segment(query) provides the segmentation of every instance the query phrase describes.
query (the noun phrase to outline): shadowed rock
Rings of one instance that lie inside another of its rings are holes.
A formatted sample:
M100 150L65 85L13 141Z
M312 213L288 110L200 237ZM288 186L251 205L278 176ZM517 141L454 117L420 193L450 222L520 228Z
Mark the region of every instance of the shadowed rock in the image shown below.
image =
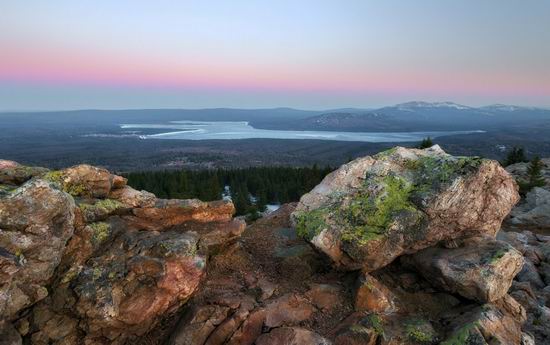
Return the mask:
M469 299L484 303L494 301L504 296L512 284L513 279L523 266L523 256L509 244L488 238L467 241L460 248L428 248L402 260L413 266L429 281L435 286L452 293L457 293Z

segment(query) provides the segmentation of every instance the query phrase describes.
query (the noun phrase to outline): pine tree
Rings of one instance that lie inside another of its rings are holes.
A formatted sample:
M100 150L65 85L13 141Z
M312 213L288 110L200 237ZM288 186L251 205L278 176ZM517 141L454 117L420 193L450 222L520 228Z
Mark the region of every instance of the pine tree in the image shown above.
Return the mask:
M540 158L537 156L532 159L530 163L527 171L528 175L528 181L531 187L531 188L536 187L541 187L545 185L545 180L542 174L542 169L544 164Z
M526 162L528 161L525 155L525 151L524 151L523 147L518 147L514 146L510 152L508 154L504 162L503 163L504 166L506 166L518 163Z
M420 149L424 149L432 147L434 145L432 140L431 137L427 137L422 140L418 147Z

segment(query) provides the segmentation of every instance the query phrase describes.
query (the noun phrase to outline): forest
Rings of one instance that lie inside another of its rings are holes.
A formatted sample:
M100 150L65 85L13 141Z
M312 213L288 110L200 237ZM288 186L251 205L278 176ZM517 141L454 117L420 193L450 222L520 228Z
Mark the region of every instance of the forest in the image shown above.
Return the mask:
M183 170L132 172L124 175L128 178L128 184L136 189L150 191L160 198L177 198L181 199L196 198L205 201L217 200L229 195L235 204L237 215L247 215L252 218L256 217L265 210L267 204L281 204L299 200L302 195L308 192L320 182L334 168L314 166L310 167L254 167L238 169Z

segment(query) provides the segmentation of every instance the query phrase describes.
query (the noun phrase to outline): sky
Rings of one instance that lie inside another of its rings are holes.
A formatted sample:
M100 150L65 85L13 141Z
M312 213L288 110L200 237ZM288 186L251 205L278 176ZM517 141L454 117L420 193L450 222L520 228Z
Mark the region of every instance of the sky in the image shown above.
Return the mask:
M338 0L219 1L119 0L0 0L0 110L126 109L131 108L202 108L225 107L248 108L291 107L306 109L325 109L347 107L368 108L415 100L434 101L453 101L473 106L497 103L550 107L550 0L414 0Z

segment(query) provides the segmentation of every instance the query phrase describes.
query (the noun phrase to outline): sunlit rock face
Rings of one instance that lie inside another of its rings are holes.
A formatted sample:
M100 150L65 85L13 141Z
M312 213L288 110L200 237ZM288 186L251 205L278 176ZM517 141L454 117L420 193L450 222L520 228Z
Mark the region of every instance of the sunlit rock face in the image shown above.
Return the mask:
M178 311L196 291L205 274L208 258L213 250L220 251L238 239L246 226L243 221L233 219L234 207L230 202L202 202L198 200L162 200L145 191L137 191L126 185L126 179L99 168L87 165L80 165L57 171L23 166L11 161L0 161L0 273L0 310L1 334L17 343L24 339L34 344L125 343L147 333L167 317Z
M292 217L299 233L333 260L336 265L344 269L360 269L371 271L387 265L400 255L413 253L441 242L479 235L494 237L499 229L502 221L519 198L515 182L498 162L474 157L456 157L446 154L438 146L423 150L397 148L350 162L329 175L309 193L304 195Z
M283 205L278 211L249 225L234 216L234 205L225 201L165 200L127 186L125 179L100 168L84 165L56 171L21 166L15 162L0 161L0 309L0 340L13 344L198 344L202 345L273 344L491 344L521 344L544 343L549 337L550 265L549 237L530 233L500 232L498 240L494 239L502 220L518 198L515 182L496 162L474 158L449 156L436 146L425 150L398 148L351 162L336 170L298 203Z

